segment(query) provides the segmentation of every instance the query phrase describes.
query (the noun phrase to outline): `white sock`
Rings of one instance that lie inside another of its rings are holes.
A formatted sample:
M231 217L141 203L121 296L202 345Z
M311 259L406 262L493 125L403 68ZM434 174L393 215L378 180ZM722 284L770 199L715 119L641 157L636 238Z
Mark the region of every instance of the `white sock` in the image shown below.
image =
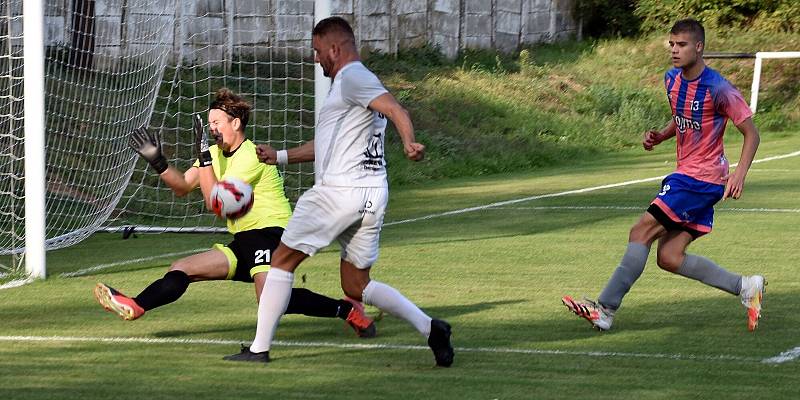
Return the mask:
M414 326L421 334L427 338L430 334L431 318L394 288L374 280L371 280L365 288L362 295L364 303L378 307L381 310L405 320Z
M261 295L258 308L258 319L256 333L254 340L250 347L250 351L257 353L269 350L277 327L280 319L286 310L290 299L293 283L293 273L288 272L277 268L271 268L268 272L264 286Z

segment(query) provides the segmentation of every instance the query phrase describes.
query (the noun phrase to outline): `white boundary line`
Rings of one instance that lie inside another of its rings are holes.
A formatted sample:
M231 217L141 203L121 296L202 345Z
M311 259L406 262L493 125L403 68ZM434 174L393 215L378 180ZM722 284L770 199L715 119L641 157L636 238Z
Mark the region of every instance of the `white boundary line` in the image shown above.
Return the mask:
M776 364L783 363L796 360L796 359L800 358L800 346L781 353L777 356L769 358L762 360L763 363Z
M420 221L441 217L460 214L519 203L546 198L559 197L573 194L577 194L618 187L627 186L635 184L655 181L663 179L666 175L659 176L604 185L553 193L531 196L523 198L492 203L485 205L466 208L428 215L419 217L385 223L382 226L388 226ZM793 157L800 156L800 151L796 151L791 153L754 160L752 164L765 162ZM730 166L735 167L739 163Z
M202 249L196 249L178 252L164 254L153 256L134 259L117 262L113 263L103 264L71 272L59 274L60 277L75 277L85 275L90 273L117 266L131 264L148 261L164 258L177 256L196 253L208 250L206 247Z
M647 207L639 206L534 206L530 207L494 207L493 210L577 210L581 211L586 210L617 210L621 211L636 210L644 211ZM800 213L800 208L791 209L775 208L719 208L714 210L717 212L741 212L764 213Z
M539 355L562 355L569 356L634 358L709 361L759 362L764 361L760 358L724 355L665 354L661 353L639 353L596 351L580 351L481 347L474 348L456 347L455 352L500 354ZM244 344L248 342L235 340L163 338L129 337L80 337L58 336L0 336L0 341L13 342L80 342L113 343L166 344L234 345ZM365 344L321 342L286 341L273 341L276 346L297 347L315 347L345 349L385 350L421 350L430 351L427 346L381 344L377 343Z

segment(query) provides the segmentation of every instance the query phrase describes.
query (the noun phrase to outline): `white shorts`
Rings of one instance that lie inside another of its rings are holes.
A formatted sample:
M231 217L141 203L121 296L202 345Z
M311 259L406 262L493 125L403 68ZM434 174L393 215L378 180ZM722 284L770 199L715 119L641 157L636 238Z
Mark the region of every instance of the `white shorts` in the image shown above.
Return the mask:
M299 198L292 216L280 240L289 247L312 256L337 239L341 246L341 258L361 269L370 268L378 258L379 238L388 198L388 187L364 187L358 188L315 185Z

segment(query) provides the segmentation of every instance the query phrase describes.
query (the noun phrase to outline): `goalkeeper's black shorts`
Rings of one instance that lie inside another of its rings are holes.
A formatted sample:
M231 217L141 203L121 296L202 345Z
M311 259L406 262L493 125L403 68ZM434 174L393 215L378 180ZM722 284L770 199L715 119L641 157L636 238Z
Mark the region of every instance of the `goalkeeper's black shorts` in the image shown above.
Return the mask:
M228 280L247 282L253 282L253 277L256 273L268 271L272 254L278 246L284 229L280 227L270 227L234 233L234 240L226 246L217 243L212 248L222 251L228 259L230 268L227 276Z

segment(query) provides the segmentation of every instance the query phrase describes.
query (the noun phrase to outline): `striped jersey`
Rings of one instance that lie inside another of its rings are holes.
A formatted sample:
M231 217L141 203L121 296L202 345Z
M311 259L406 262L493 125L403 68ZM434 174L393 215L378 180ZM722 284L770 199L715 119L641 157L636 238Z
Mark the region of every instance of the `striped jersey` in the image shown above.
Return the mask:
M234 234L239 232L268 227L280 227L285 228L291 215L291 208L283 187L283 180L275 166L266 164L259 161L256 152L256 145L247 138L233 153L226 153L216 145L210 146L209 150L211 154L213 171L218 181L230 177L234 177L248 183L253 187L254 201L251 211L236 220L227 219L227 226L230 233ZM199 166L197 160L193 166Z
M738 90L715 70L705 67L700 76L692 80L683 79L681 68L673 68L665 73L665 85L674 121L677 127L676 137L677 151L677 172L681 173L702 181L717 184L725 184L729 171L729 164L724 152L723 137L728 118L737 125L752 116L752 112Z

